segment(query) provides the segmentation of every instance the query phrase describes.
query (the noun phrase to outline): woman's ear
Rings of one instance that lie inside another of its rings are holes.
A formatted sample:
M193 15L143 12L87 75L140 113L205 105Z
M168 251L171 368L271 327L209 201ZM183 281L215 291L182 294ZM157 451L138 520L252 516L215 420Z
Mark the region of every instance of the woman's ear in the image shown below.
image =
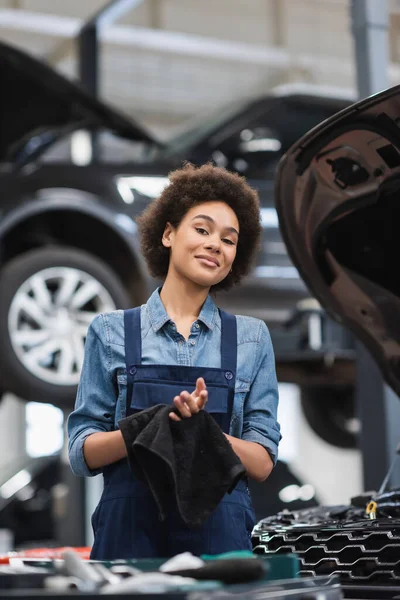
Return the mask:
M171 223L167 222L167 223L164 230L162 238L162 243L164 247L169 248L171 247L171 240L174 230L173 225L172 227Z

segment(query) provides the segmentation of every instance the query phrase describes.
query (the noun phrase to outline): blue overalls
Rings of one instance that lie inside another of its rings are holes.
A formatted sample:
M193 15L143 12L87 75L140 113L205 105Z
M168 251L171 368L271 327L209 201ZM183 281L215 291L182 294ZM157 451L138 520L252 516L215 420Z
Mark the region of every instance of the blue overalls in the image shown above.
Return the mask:
M254 514L246 481L241 479L231 494L226 494L216 509L200 528L190 529L183 521L176 506L172 506L165 519L161 521L158 508L149 488L133 476L126 458L104 468L104 489L100 502L93 515L92 522L95 537L91 555L92 559L107 560L130 558L167 558L185 551L198 555L205 553L216 554L236 550L251 550L251 534L254 524ZM220 310L222 328L221 339L221 368L193 367L174 365L142 365L140 307L124 311L125 341L125 355L127 375L127 416L157 404L169 404L182 390L194 390L197 378L204 377L208 391L208 401L205 407L214 417L224 432L229 433L234 395L237 347L236 317Z

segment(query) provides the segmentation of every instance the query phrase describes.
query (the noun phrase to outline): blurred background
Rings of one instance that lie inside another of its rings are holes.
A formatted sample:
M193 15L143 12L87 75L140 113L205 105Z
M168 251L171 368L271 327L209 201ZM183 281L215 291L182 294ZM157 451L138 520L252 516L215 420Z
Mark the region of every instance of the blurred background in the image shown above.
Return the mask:
M243 287L218 299L227 310L264 319L269 326L275 350L280 388L279 420L283 429L279 465L270 480L254 489L259 519L282 509L322 504L345 504L364 489L362 452L359 444L360 420L356 404L356 346L351 334L332 321L307 290L286 252L274 207L273 177L280 157L304 132L360 98L354 28L356 10L366 6L382 20L387 52L386 87L400 83L400 0L370 2L342 0L137 0L108 2L101 0L0 0L0 164L1 307L0 312L1 399L0 404L0 529L11 531L3 547L22 547L44 541L49 544L91 544L89 516L101 490L101 476L84 483L69 476L65 448L65 422L73 404L87 325L97 312L142 303L158 282L151 281L139 258L134 217L163 189L169 171L188 159L198 164L209 160L245 175L260 192L264 240L254 270ZM38 60L63 78L59 78L30 58ZM68 87L68 81L78 82L79 87ZM53 323L66 322L63 331ZM34 514L37 527L28 526Z

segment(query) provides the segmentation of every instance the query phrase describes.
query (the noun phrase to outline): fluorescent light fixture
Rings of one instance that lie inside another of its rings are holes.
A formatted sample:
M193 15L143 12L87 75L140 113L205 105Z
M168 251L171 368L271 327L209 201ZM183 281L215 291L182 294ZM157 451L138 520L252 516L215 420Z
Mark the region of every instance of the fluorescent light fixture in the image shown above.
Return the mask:
M75 132L71 136L71 159L74 164L80 166L85 166L91 163L93 153L91 136L89 132L84 130L80 130Z
M271 151L276 152L280 150L282 145L278 139L272 138L262 138L258 139L252 139L247 141L243 141L240 145L241 150L246 152L250 152Z
M315 350L319 350L322 346L322 320L321 313L318 312L317 314L311 314L308 319L308 341L310 349Z
M280 490L279 495L280 500L286 503L289 503L299 499L299 492L300 488L298 485L294 484L293 485L289 485Z
M300 486L294 484L287 486L281 490L280 489L279 496L280 500L286 503L289 503L298 500L304 501L308 501L312 499L315 494L315 490L313 486L309 484L304 485Z
M300 500L307 501L311 500L315 495L315 488L310 484L306 484L300 487Z
M244 129L243 131L242 129L240 136L243 141L246 142L250 141L254 136L253 132L249 129Z
M31 482L31 474L26 470L24 469L20 471L0 487L0 494L5 500L11 497Z
M132 204L134 201L134 195L131 188L127 182L126 183L126 178L122 178L118 180L117 184L117 188L123 200L126 204Z
M46 456L54 454L62 449L64 441L64 416L62 410L52 405L36 402L28 402L26 406L26 451L29 456L35 457Z
M261 213L261 222L263 227L268 228L278 228L279 225L278 216L275 208L261 208L260 215Z
M157 198L167 186L170 180L166 177L136 176L130 177L119 177L117 183L118 189L124 201L129 204L134 201L134 192L136 191L142 195L147 196L153 199ZM127 190L129 190L131 195L129 195Z
M299 274L296 268L291 266L281 266L267 265L265 266L259 266L255 267L254 272L255 277L260 278L265 278L288 279L299 279Z

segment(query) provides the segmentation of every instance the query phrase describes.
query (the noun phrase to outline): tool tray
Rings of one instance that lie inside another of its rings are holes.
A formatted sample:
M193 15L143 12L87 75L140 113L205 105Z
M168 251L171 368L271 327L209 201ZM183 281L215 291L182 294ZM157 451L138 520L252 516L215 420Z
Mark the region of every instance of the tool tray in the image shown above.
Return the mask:
M289 598L293 600L311 600L315 599L328 600L339 600L343 598L339 583L325 577L297 579L297 574L299 566L297 557L290 554L265 558L256 557L265 564L265 574L263 578L253 582L242 584L224 585L218 588L207 586L208 582L204 581L194 588L160 593L109 593L103 596L112 600L128 595L132 598L144 598L154 600L202 600L223 598L224 600L237 599L243 600L262 597L266 599L277 600L281 598ZM43 588L43 584L46 577L57 572L57 561L49 559L40 560L30 559L20 559L13 565L25 566L28 571L31 567L40 568L41 572L13 573L8 573L6 568L0 569L0 600L10 599L32 599L57 600L61 598L84 598L88 600L97 599L104 594L97 592L86 592L78 590L56 590ZM166 559L137 559L100 562L107 568L118 565L122 566L135 567L144 572L157 571ZM9 570L12 571L12 563Z

